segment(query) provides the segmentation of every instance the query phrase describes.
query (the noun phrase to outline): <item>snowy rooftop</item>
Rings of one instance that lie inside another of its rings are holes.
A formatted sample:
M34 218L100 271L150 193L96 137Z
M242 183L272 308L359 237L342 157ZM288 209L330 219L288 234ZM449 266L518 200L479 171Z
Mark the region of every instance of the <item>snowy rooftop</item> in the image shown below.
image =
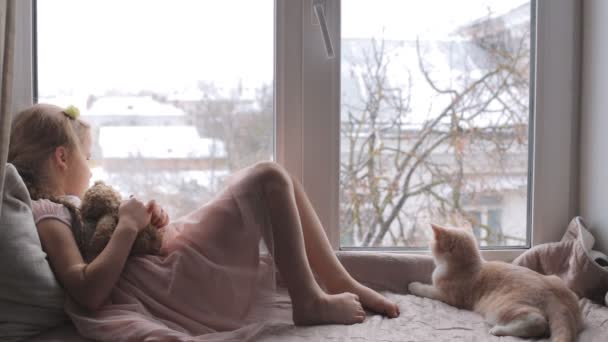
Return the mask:
M195 126L105 126L100 128L99 141L104 158L128 158L133 157L167 159L214 158L226 157L225 145L221 141L208 138L201 138Z
M95 101L90 109L82 114L86 116L107 115L125 116L130 115L153 116L181 116L185 115L184 111L172 105L159 102L154 99L150 96L112 96L99 98Z

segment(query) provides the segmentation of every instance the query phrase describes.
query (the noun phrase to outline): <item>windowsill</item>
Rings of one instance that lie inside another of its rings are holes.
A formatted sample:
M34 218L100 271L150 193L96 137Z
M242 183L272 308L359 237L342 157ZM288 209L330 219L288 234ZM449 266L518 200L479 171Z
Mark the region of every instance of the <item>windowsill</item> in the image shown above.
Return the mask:
M370 254L387 254L385 253L404 255L410 254L415 255L431 255L430 250L423 248L416 249L394 248L370 248L348 247L344 247L339 250L341 252L364 252ZM500 261L511 262L520 255L529 250L529 248L517 247L518 248L501 249L481 250L482 257L488 261Z

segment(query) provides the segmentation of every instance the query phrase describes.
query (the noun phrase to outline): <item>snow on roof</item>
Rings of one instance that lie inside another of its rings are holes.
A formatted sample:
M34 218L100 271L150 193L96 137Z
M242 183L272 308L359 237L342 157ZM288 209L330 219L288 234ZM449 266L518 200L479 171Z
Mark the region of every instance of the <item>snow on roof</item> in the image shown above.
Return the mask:
M90 109L82 114L86 116L103 115L112 115L119 116L124 115L159 116L181 116L185 115L184 111L178 108L173 105L159 102L150 96L111 96L99 98L95 101Z
M207 138L201 138L195 126L105 126L100 128L99 141L104 158L128 158L132 157L166 159L212 158L211 157L219 158L227 156L224 143L218 140Z
M498 9L494 8L485 15L466 23L455 29L452 33L454 34L458 34L463 30L474 27L481 24L488 23L497 20L503 20L508 27L512 28L518 25L529 25L530 21L530 16L531 4L529 0L519 0L519 4L513 3L506 7Z

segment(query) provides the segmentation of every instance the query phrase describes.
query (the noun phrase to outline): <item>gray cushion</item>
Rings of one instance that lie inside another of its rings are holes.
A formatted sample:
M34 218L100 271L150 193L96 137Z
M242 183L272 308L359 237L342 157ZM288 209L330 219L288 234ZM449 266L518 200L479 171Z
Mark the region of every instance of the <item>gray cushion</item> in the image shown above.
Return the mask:
M48 329L64 323L67 318L63 310L64 296L63 290L55 278L41 246L31 210L31 201L25 185L13 165L6 164L4 192L0 220L0 341L13 341L37 334Z

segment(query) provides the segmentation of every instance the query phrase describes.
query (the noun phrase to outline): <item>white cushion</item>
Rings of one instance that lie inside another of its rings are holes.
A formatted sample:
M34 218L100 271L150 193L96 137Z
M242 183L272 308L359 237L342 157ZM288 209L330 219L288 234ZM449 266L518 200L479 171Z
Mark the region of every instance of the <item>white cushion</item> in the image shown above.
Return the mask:
M63 310L64 294L52 271L43 251L33 218L31 207L31 201L27 190L15 167L11 164L6 164L3 200L0 219L0 341L13 341L34 335L63 323L67 318Z

